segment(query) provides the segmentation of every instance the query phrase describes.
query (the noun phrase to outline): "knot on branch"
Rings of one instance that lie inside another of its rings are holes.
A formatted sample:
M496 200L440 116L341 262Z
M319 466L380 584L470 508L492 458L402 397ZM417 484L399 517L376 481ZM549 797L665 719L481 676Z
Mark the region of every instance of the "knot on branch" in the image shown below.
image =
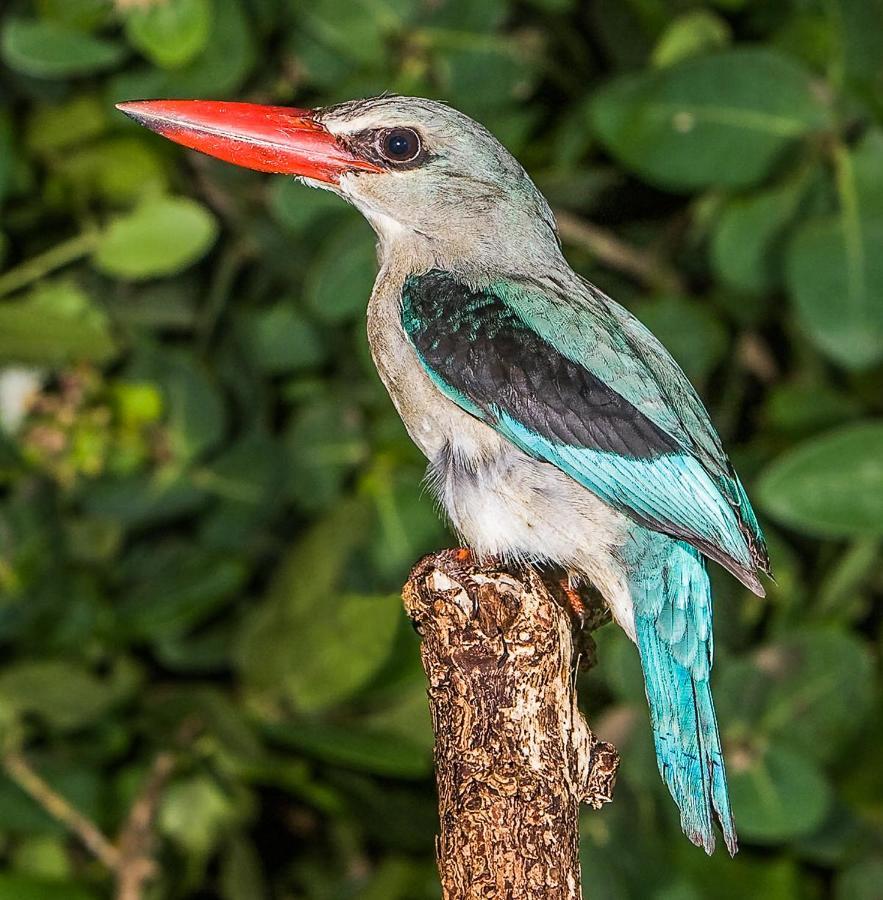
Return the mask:
M404 591L405 608L422 635L422 659L429 683L429 696L436 739L435 754L441 824L438 856L446 898L514 897L579 898L578 811L580 802L597 808L610 800L618 762L615 748L593 736L577 707L574 679L573 627L571 617L532 568L477 564L466 551L445 551L423 559L414 569Z

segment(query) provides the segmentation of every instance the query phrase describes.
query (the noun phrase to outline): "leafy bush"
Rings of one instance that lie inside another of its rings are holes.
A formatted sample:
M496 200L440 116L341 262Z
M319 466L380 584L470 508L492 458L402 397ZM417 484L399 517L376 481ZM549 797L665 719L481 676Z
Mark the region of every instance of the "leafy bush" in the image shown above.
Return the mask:
M671 348L702 392L765 521L778 580L762 602L716 570L718 663L714 680L743 852L707 859L680 835L675 809L656 774L636 653L613 628L599 632L600 666L585 678L585 699L598 733L618 744L625 758L615 803L584 818L583 854L587 888L594 898L879 898L883 873L883 700L877 670L883 573L883 2L879 0L594 0L310 0L7 0L0 24L0 578L0 731L8 774L0 780L0 899L108 897L112 876L20 788L22 760L108 835L115 835L167 750L175 765L158 795L158 897L420 898L438 896L433 867L434 804L430 733L416 643L395 596L411 562L450 541L420 485L422 468L368 360L362 315L375 270L370 228L332 196L194 156L138 129L112 109L120 99L205 96L311 106L387 90L442 97L485 122L525 163L560 213L562 236L575 267L637 312Z

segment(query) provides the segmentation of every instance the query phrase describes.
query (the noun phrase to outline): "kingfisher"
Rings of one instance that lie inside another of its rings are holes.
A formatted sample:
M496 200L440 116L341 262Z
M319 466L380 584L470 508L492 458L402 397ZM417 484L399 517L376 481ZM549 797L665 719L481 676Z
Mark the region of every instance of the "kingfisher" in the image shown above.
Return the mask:
M484 126L441 102L392 94L314 109L199 100L156 100L121 103L119 109L139 123L179 144L250 169L295 176L307 185L332 191L361 211L376 232L379 271L367 308L367 330L374 363L410 437L428 459L428 480L455 531L477 557L560 567L574 581L594 585L617 623L638 647L660 774L680 809L681 827L692 842L713 853L716 822L731 855L738 849L710 683L713 656L712 603L706 558L722 566L760 597L765 592L757 573L772 574L765 542L751 504L701 400L681 369L653 334L624 308L572 270L563 254L553 212L522 166Z

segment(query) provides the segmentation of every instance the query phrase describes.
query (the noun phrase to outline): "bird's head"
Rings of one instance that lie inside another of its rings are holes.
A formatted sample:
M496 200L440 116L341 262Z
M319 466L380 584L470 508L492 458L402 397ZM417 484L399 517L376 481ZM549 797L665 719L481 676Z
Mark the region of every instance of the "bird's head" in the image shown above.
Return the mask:
M489 255L498 264L511 255L525 262L536 254L558 250L554 220L546 202L518 162L481 124L442 103L423 99L387 95L313 110L211 101L138 101L119 104L121 110L144 126L190 148L251 169L297 176L312 186L332 190L357 207L373 225L385 250L421 247L438 261Z

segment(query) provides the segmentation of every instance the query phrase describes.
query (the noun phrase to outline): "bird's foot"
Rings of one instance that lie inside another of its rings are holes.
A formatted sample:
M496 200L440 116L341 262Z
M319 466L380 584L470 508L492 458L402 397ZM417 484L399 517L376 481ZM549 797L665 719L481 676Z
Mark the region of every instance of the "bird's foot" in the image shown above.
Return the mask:
M464 566L470 566L485 569L489 569L506 568L506 563L502 557L492 554L480 554L468 547L460 547L451 551L454 560L458 563Z
M500 585L510 583L506 575L514 576L512 570L499 556L487 554L480 554L468 547L448 549L427 555L414 566L409 577L409 585L416 581L420 581L430 574L434 576L432 590L451 593L457 597L456 603L464 613L477 620L480 628L488 635L497 632L503 633L518 611L513 608L500 620L500 611L517 596L517 591L501 589ZM416 633L421 634L421 628L412 619ZM483 598L491 597L492 602L485 602Z
M429 554L419 561L412 569L409 577L413 579L422 577L427 571L437 568L454 571L465 576L471 577L485 569L485 575L490 571L507 571L506 566L503 560L496 556L485 554L480 554L468 547L458 547Z
M579 630L583 630L589 615L589 610L578 590L572 586L569 576L563 576L558 582L563 599Z

